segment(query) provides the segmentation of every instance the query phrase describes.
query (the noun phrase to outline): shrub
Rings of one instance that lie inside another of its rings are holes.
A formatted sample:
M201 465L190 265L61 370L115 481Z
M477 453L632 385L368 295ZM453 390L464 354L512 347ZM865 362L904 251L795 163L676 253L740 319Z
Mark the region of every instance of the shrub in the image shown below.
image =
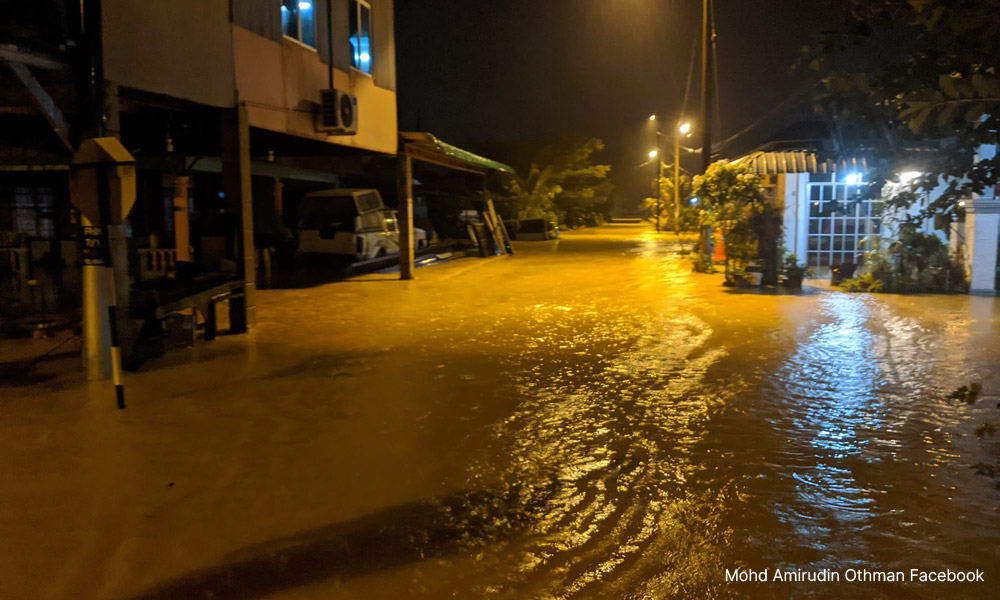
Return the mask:
M863 292L876 293L882 291L882 281L875 279L871 273L866 274L852 278L846 279L842 281L839 287L845 291L850 292Z

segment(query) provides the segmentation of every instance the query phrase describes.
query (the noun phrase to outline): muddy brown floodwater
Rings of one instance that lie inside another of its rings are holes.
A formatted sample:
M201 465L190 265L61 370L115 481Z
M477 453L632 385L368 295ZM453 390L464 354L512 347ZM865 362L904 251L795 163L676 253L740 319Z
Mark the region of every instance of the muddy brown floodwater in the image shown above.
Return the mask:
M258 327L251 336L224 339L164 358L129 378L130 408L116 414L105 388L84 386L65 374L31 386L1 388L0 451L5 458L0 502L0 596L7 598L496 598L987 598L1000 586L1000 489L972 465L996 460L998 448L973 436L1000 396L1000 302L961 296L851 295L813 287L794 295L740 293L723 289L718 276L693 275L669 237L658 239L640 226L617 225L565 235L560 241L518 244L512 259L464 260L420 270L412 283L377 275L311 289L261 292ZM862 583L845 581L846 573L911 570L981 571L986 583ZM726 570L773 569L840 572L840 583L726 583ZM952 390L974 381L982 382L987 399L970 408L942 401Z

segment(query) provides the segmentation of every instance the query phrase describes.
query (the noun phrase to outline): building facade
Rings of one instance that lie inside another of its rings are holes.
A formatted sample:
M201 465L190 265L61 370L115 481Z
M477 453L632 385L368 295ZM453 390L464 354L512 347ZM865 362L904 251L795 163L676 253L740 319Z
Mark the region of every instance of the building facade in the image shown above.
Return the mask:
M372 159L394 157L399 149L396 97L395 43L392 0L173 0L164 3L127 0L41 0L17 5L0 26L0 255L0 292L10 313L0 314L0 324L34 311L47 314L79 311L79 297L84 297L83 315L104 319L105 311L87 309L89 278L80 276L81 215L69 194L72 157L85 139L115 137L133 157L136 171L136 201L126 221L110 233L122 335L136 337L145 325L135 298L183 263L196 278L244 281L246 294L239 296L252 323L254 290L267 257L259 252L289 237L286 205L314 189L336 187L344 176L365 177ZM89 362L106 362L109 350L92 351ZM197 292L194 276L187 278L191 293ZM329 106L328 95L346 103Z
M775 204L783 207L783 234L786 251L794 254L820 277L828 276L832 267L844 264L862 265L867 253L894 240L903 217L917 214L946 189L944 184L922 197L903 214L885 209L879 197L868 197L862 193L868 174L868 164L864 158L835 161L823 158L815 149L797 150L763 150L751 153L734 161L748 166L762 178L765 191ZM983 196L963 201L967 213L964 221L954 224L950 232L939 231L929 219L921 224L921 231L937 236L959 254L965 264L972 293L995 294L1000 203L996 202L994 190L986 190ZM901 173L890 186L906 186L917 173ZM979 152L992 152L991 147Z

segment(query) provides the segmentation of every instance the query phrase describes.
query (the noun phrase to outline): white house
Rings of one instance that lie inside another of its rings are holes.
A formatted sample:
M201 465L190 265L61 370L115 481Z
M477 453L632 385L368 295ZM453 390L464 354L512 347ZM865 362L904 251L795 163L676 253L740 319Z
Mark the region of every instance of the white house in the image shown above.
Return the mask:
M749 166L762 177L766 192L784 207L783 225L784 243L788 251L794 253L819 276L827 276L833 265L863 262L865 252L872 249L879 239L892 239L901 216L881 210L879 198L863 198L861 192L869 166L864 158L835 161L824 158L814 150L757 150L734 161ZM966 221L954 230L952 247L963 252L973 294L994 294L1000 221L1000 203L993 189L979 197L965 200ZM939 236L946 243L950 242L946 234L935 229L932 223L924 222L922 230ZM901 173L896 181L888 185L907 185L913 174ZM830 204L850 201L846 209L831 213ZM988 159L996 149L991 147L981 149L980 156ZM932 192L922 200L925 205L937 192ZM922 206L913 206L908 212L915 213Z

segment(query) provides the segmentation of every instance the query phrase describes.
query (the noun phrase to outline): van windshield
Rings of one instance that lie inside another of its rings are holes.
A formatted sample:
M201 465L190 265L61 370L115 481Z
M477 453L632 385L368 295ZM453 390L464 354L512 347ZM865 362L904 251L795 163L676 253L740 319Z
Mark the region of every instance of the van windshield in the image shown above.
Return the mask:
M349 197L308 197L303 200L299 209L302 229L321 229L329 227L342 231L354 231L354 220L357 215L357 211L353 198Z

